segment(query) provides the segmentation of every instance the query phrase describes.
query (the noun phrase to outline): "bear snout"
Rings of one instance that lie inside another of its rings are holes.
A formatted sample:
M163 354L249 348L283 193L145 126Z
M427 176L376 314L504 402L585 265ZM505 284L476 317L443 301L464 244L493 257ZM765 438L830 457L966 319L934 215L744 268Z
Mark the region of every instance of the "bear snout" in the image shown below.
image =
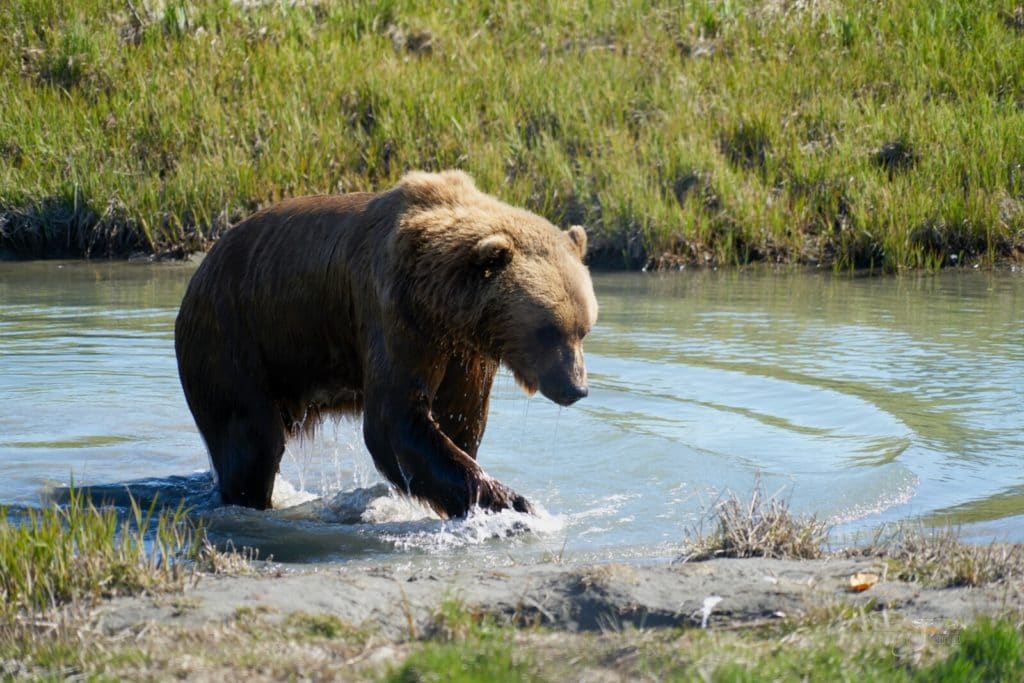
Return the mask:
M561 400L555 401L561 405L566 406L571 405L577 401L587 396L589 392L587 385L572 385L563 392Z
M579 384L569 381L542 381L541 386L541 393L550 400L562 406L569 406L588 395L588 387L585 381Z
M540 375L540 392L550 400L562 406L569 406L588 395L587 373L585 367L582 351L579 347L563 346Z

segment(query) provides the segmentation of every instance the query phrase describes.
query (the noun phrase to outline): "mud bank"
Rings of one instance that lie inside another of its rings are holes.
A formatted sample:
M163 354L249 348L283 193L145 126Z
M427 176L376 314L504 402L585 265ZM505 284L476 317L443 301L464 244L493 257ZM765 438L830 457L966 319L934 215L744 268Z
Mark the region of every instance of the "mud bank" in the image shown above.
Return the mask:
M517 565L485 570L403 570L384 566L362 569L321 569L315 571L281 568L268 573L244 576L201 575L185 596L120 598L102 604L94 615L101 628L112 634L152 623L193 628L237 618L242 611L282 620L296 613L329 614L344 623L374 631L387 639L400 640L428 634L442 605L453 600L472 613L493 615L500 623L535 625L572 632L613 630L630 625L640 628L683 627L732 628L757 625L774 620L799 619L822 608L849 605L924 624L968 623L981 616L1024 615L1024 585L1017 581L980 587L928 588L919 584L887 579L884 563L843 559L813 560L720 559L667 566L634 566L619 564L572 566L556 564ZM849 576L860 571L877 571L882 580L867 590L856 594L849 589Z

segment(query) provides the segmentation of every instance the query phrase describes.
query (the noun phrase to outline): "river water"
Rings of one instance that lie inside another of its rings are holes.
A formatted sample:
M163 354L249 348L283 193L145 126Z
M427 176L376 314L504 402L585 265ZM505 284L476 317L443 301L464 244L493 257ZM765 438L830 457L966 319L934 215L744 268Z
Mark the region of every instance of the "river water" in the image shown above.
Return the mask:
M499 375L479 462L490 472L544 509L537 519L509 513L444 522L388 492L380 483L354 421L327 422L314 439L290 444L276 488L274 512L257 512L218 505L204 448L179 388L173 349L173 322L192 264L0 263L0 502L14 513L62 497L69 483L92 487L92 497L125 506L128 497L188 505L218 542L258 548L261 556L287 562L502 562L566 556L586 560L646 561L674 557L684 536L706 520L706 512L729 491L747 495L755 485L788 501L793 510L833 522L838 544L885 523L906 520L958 525L967 538L1024 541L1024 273L948 272L930 276L860 278L802 271L740 271L594 275L601 319L586 341L591 395L568 410L521 394L508 374Z

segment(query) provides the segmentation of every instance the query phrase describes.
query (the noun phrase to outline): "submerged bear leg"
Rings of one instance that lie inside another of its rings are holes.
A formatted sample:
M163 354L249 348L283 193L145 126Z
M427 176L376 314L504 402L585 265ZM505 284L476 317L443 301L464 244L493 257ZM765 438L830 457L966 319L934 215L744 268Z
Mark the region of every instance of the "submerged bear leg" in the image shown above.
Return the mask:
M429 411L424 397L410 405L398 401L384 402L368 401L364 421L364 434L367 446L379 470L396 486L408 495L423 501L440 514L449 517L465 516L474 505L491 510L513 509L530 513L531 508L527 500L485 473L474 460L447 436Z
M269 400L261 399L223 407L214 413L224 417L211 424L203 424L206 420L197 420L206 441L217 477L219 490L224 503L262 509L270 508L274 482L284 450L285 438L284 425L280 414Z

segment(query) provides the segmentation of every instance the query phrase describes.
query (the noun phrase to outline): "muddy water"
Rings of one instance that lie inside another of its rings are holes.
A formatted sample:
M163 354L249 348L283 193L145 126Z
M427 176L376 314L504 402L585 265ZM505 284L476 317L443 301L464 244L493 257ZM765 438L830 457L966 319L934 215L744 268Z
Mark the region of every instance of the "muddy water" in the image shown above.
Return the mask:
M274 512L261 513L218 505L204 449L180 392L173 351L173 321L191 265L0 263L0 502L17 511L60 496L69 482L93 486L93 496L124 505L127 491L144 501L187 502L219 541L252 546L283 561L379 561L495 562L563 554L586 559L655 559L674 556L682 537L725 490L748 492L756 479L795 508L836 522L838 536L865 531L883 522L911 519L962 524L968 537L1024 540L1024 274L952 272L930 277L852 278L805 272L721 272L596 275L602 317L586 344L591 395L568 410L521 394L507 374L498 379L480 461L489 472L523 493L547 511L538 520L509 513L444 523L387 492L375 472L354 422L325 423L316 439L290 445L278 480Z

